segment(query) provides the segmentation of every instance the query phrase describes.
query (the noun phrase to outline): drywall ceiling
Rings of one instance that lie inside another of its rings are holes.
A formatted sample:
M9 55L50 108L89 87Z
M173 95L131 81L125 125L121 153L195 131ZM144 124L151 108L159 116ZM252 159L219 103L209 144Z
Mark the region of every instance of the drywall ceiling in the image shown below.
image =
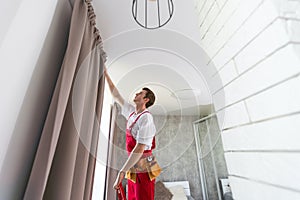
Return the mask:
M170 113L188 115L195 115L204 114L210 112L209 107L211 103L211 97L205 79L199 69L207 64L208 58L200 45L199 29L193 0L184 0L186 1L173 0L174 6L174 13L169 23L160 29L148 30L140 27L134 20L132 16L132 0L98 0L93 2L94 7L97 15L97 26L101 33L103 40L104 48L107 53L108 57L106 64L112 79L125 99L132 101L134 94L143 87L147 86L153 90L157 97L156 105L151 109L154 114L165 114Z

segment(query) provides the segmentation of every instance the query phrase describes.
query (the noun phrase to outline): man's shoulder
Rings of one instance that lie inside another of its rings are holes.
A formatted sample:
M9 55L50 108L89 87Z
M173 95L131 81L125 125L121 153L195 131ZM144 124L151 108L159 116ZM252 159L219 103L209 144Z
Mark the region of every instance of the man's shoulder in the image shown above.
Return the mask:
M140 117L140 118L145 119L153 119L153 116L151 112L147 110L148 111L143 112Z

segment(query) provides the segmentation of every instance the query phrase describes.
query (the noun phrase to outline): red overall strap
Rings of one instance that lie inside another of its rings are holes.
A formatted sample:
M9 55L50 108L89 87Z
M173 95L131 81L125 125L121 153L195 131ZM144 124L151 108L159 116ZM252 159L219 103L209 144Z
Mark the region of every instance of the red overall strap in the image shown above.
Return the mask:
M142 114L147 113L151 113L149 111L145 111L141 113L129 127L129 130L131 130L134 125L138 120ZM132 112L129 117L128 119L129 121L130 117L136 112Z
M128 128L127 130L126 128L126 140L127 142L134 140L134 143L134 144L130 142L132 144L130 145L129 144L128 142L127 144L127 149L130 153L133 147L134 147L136 143L135 142L136 142L132 135L131 134L131 130L134 125L138 120L142 114L146 113L150 113L150 112L146 110L147 111L142 112L135 120ZM143 152L145 153L149 152L156 147L155 140L155 136L154 136L152 141L152 145L151 150L146 150ZM128 119L129 121L129 118L136 112L132 112L134 113L131 113ZM131 146L131 149L130 147L128 146ZM128 138L133 138L131 139Z
M136 177L136 183L135 183L130 180L128 180L128 199L131 200L133 199L138 200L154 200L154 188L155 180L150 181L148 172L144 173L135 173ZM144 112L142 112L134 121L130 126L130 127L126 129L126 146L128 154L129 156L133 149L136 144L136 140L134 138L131 133L131 129L135 123L136 123L140 116L148 111ZM151 150L144 150L142 157L147 157L152 154L152 148L151 146ZM154 136L152 143L152 147L154 142L155 144L155 137ZM133 112L129 117L128 119L135 113Z

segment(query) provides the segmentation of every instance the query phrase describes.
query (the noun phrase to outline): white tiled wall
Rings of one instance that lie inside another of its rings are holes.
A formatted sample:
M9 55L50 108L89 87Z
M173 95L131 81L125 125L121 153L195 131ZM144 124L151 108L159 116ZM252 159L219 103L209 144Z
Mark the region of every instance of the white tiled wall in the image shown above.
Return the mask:
M289 45L275 52L275 53L259 63L253 68L246 73L241 75L230 84L223 88L227 97L226 101L226 105L234 103L244 98L247 98L256 93L265 90L269 87L279 82L295 75L299 73L299 58L294 52L293 45ZM237 64L237 68L239 67Z
M209 44L207 48L208 54L212 53L211 58L213 59L223 48L226 44L227 42L235 33L245 22L249 17L250 16L251 16L255 9L261 5L262 0L253 0L249 1L247 0L248 4L245 4L242 0L233 11L231 15L229 16L228 20L223 23L213 39ZM214 61L217 68L221 67L224 63L217 63ZM229 2L232 1L236 1L234 0L228 0ZM201 28L200 26L200 31L202 31Z
M237 126L241 124L246 124L250 122L249 117L247 113L247 110L243 101L233 105L226 108L225 111L225 116L223 122L223 124L220 124L224 129ZM216 114L219 115L219 112Z
M261 182L257 182L252 180L248 180L243 178L235 177L229 177L231 188L233 189L235 198L237 200L255 200L259 199L270 200L295 200L300 199L300 193L292 190L287 189L280 187L278 187Z
M232 190L235 199L239 200L300 199L300 177L298 172L300 167L300 113L300 37L300 1L288 0L196 0L195 11L198 15L201 43L203 48L209 56L211 60L207 63L208 67L214 68L210 77L206 77L210 86L215 108L222 131L222 137ZM221 81L223 85L213 84Z
M217 72L219 73L214 74L212 77L212 82L214 82L221 78L223 85L224 86L228 84L231 81L238 76L237 70L235 65L235 61L233 60L232 60L226 64L222 69ZM218 90L222 88L222 85L217 85L217 86L212 88L212 92L213 94L217 92Z
M236 57L236 62L238 66L239 72L241 73L250 68L254 65L259 61L267 57L274 52L275 52L280 48L287 44L289 42L289 38L285 31L283 26L285 21L282 19L278 18L271 24L262 32L248 45L243 49L242 49Z
M246 177L250 177L254 180L259 180L268 183L275 183L276 185L296 190L300 189L299 181L300 179L300 175L298 172L300 167L300 163L298 160L300 157L300 153L294 153L260 152L246 152L248 153L236 152L232 153L228 152L225 157L228 163L227 167L229 167L228 172L237 176Z
M224 151L262 151L275 150L295 151L299 150L299 145L300 115L289 115L291 116L277 118L272 120L263 121L259 123L255 123L243 126L239 128L231 129L223 131L222 138Z
M262 93L254 96L246 100L248 107L249 114L252 120L256 121L268 118L275 116L287 115L291 113L299 112L300 104L300 77L298 76L297 78L291 79L274 87L269 89ZM300 150L300 144L299 147Z

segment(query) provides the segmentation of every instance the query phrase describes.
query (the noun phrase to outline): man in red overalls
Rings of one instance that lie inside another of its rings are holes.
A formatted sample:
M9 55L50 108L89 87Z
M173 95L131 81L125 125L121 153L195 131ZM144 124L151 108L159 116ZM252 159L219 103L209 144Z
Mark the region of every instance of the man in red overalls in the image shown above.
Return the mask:
M152 149L155 148L155 138L154 138L156 131L152 116L149 112L147 108L153 104L155 100L155 95L151 90L147 88L143 88L140 92L136 93L136 95L134 99L135 107L132 105L124 101L124 100L116 88L106 71L105 72L106 79L113 96L118 102L122 107L122 114L128 119L126 129L126 148L129 156L127 160L119 172L114 185L114 189L118 189L120 184L125 177L125 173L137 163L142 157L146 157L152 154ZM134 182L128 179L128 200L154 200L154 195L155 179L151 181L147 172L136 173L136 181Z

